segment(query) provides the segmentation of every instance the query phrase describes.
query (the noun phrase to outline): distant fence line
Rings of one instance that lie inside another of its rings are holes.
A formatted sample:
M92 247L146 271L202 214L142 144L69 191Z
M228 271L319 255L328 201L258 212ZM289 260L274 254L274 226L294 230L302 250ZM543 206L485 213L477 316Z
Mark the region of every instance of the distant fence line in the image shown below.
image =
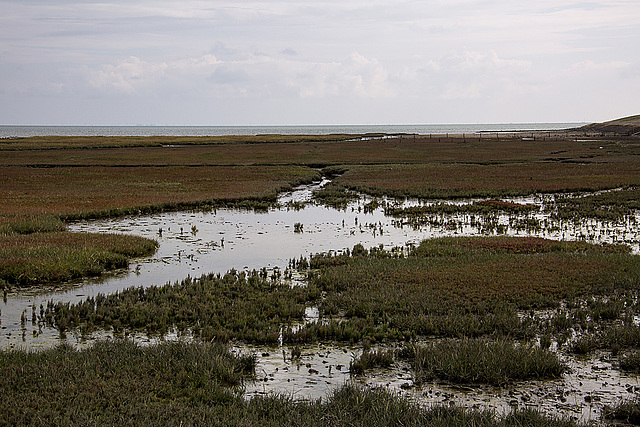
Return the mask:
M589 140L600 138L620 138L622 139L629 138L624 136L613 133L578 131L513 131L499 132L484 131L472 133L460 133L456 134L452 133L434 134L407 134L387 135L386 138L390 137L402 140L422 140L426 139L449 140L476 141L487 140L509 140L520 139L524 141L554 141L573 140L578 141L582 138Z

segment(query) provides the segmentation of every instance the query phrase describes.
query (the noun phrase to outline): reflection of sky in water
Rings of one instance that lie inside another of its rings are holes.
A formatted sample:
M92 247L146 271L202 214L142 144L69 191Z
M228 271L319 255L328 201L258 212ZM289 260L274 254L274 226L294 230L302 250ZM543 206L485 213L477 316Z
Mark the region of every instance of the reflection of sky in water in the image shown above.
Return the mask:
M469 224L470 214L444 215L440 226L423 225L416 230L384 215L382 207L365 214L363 209L367 199L340 210L311 205L299 210L282 208L263 213L222 209L210 212L181 212L76 223L69 226L70 231L127 233L157 239L160 245L154 256L132 262L130 272L121 272L101 281L93 280L72 289L35 294L9 295L7 301L0 305L0 347L47 347L59 341L57 332L49 328L40 329L31 323L31 307L53 301L76 301L102 293L112 293L131 286L161 285L211 272L223 273L233 268L240 270L280 267L283 271L291 259L322 252L349 249L360 242L367 248L383 244L387 248L419 243L422 239L450 235L479 235L487 232ZM586 420L595 418L604 404L614 404L617 399L631 397L639 385L637 379L609 368L611 364L595 357L572 362L573 373L558 381L532 382L501 390L477 388L459 389L431 384L408 390L401 389L412 381L410 373L403 367L356 379L358 382L386 386L427 403L453 402L467 406L475 405L505 413L512 405L537 407ZM323 396L332 388L351 380L348 370L349 363L362 349L321 344L304 347L300 361L291 361L289 347L264 348L247 346L234 347L235 352L255 352L258 356L257 381L247 385L247 396L277 391L299 398L317 398ZM592 219L579 224L561 223L556 231L517 231L509 228L505 234L525 235L572 240L579 239L581 235L596 243L626 240L638 254L638 230L628 224L599 223ZM281 204L310 199L313 185L281 196ZM532 196L507 200L541 205L551 197ZM70 331L66 341L82 345L83 338ZM307 321L317 320L317 308L308 308ZM548 215L540 212L532 215L542 221L550 219ZM509 224L509 216L498 216L499 224ZM296 222L303 225L303 233L293 232ZM592 405L585 404L585 396L597 397ZM26 309L26 321L23 329L19 318ZM149 341L142 334L134 334L136 341ZM93 338L109 335L98 332ZM419 204L405 201L404 205Z

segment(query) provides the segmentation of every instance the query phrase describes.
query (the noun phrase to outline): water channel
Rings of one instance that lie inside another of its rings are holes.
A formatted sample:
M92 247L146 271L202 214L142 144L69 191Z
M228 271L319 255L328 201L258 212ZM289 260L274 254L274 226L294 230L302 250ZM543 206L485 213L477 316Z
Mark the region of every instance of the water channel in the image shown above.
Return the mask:
M359 243L368 248L381 245L387 248L417 244L423 239L445 236L491 234L497 231L485 229L462 214L445 216L441 222L414 227L384 214L384 203L373 210L366 209L371 200L364 197L341 210L308 203L301 209L292 207L292 202L308 202L314 189L327 184L326 180L282 195L279 200L280 207L265 212L225 209L202 212L178 212L73 223L67 228L74 232L127 233L155 239L159 242L158 251L151 257L135 260L127 271L120 271L100 280L88 280L76 285L41 291L10 293L0 305L0 348L45 348L64 340L78 346L90 344L92 340L109 334L96 334L89 340L71 332L63 339L56 330L21 321L24 312L30 320L32 309L50 301L75 302L100 293L107 294L133 286L161 285L211 272L224 273L231 269L242 270L286 268L291 260L316 253L349 249ZM637 376L619 373L604 354L580 360L565 360L573 369L560 380L517 384L505 389L478 387L454 387L444 384L429 384L422 387L413 387L409 367L399 364L392 369L356 378L361 383L386 386L426 403L454 402L465 406L505 411L518 406L532 406L585 421L597 418L603 406L635 395L640 389ZM301 360L292 361L288 347L267 348L236 345L233 351L254 353L258 355L257 381L246 385L246 396L276 391L289 394L297 398L317 398L325 395L333 388L353 379L348 372L349 362L361 352L361 348L321 344L303 348ZM504 226L500 232L511 235L531 235L559 240L585 239L597 243L619 243L621 234L636 254L640 251L638 234L629 231L627 225L588 221L578 224L560 223L553 227L531 230L516 229L508 226L514 216L501 215L496 219ZM549 196L533 196L511 201L542 206ZM549 215L540 211L531 215L541 222L550 221ZM307 311L308 322L317 317L317 310L310 306ZM133 335L140 342L150 341L146 336ZM420 202L405 201L408 205Z

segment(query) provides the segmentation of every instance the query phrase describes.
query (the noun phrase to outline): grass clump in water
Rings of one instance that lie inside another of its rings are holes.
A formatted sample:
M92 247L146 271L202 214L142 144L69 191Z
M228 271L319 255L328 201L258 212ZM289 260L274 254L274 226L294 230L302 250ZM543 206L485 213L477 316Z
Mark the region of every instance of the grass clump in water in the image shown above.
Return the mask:
M56 283L91 276L96 276L108 270L128 267L128 259L151 254L157 249L157 242L142 237L113 234L99 234L58 232L38 233L11 235L0 235L0 278L11 285L28 286L46 283Z
M603 418L607 420L612 420L633 425L640 425L640 398L635 398L635 399L623 402L613 407L605 407L603 411Z
M315 287L293 287L278 280L269 280L256 271L250 273L231 271L223 276L210 274L162 286L132 287L110 295L100 295L75 304L63 303L49 303L40 319L62 331L75 328L91 331L96 328L112 328L118 333L124 329L144 331L153 334L164 334L174 328L183 331L189 330L203 340L216 340L224 342L232 339L271 344L278 342L282 325L304 320L306 302L314 301L320 295Z
M353 359L350 363L350 367L349 369L352 374L361 375L367 370L373 368L382 368L389 367L394 363L395 350L372 349L367 346L365 346L361 355Z
M323 254L312 257L310 265L318 270L309 274L309 282L326 294L318 307L324 321L306 325L294 331L285 331L285 341L298 342L331 339L356 342L366 338L375 342L383 340L405 340L423 336L450 337L458 338L500 335L528 339L539 333L540 323L532 316L519 316L518 311L555 308L565 299L595 295L607 295L614 291L632 289L640 280L640 262L622 246L601 246L578 242L560 242L537 238L483 237L479 238L443 238L424 241L406 257L396 256L387 251L358 249L349 254Z
M546 379L557 378L568 369L558 358L555 354L546 349L530 345L519 345L509 340L490 341L482 339L466 339L460 341L446 340L427 345L414 345L408 346L402 351L402 356L408 359L414 370L415 383L421 383L435 379L450 381L456 383L502 385L515 380Z

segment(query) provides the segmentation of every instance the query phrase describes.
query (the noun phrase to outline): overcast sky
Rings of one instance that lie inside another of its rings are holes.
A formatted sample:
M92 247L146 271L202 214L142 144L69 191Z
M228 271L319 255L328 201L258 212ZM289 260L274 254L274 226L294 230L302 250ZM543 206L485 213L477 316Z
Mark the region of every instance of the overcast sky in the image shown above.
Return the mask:
M500 0L343 0L134 1L0 0L0 124L135 125L404 124L549 122L593 122L640 114L640 1Z

